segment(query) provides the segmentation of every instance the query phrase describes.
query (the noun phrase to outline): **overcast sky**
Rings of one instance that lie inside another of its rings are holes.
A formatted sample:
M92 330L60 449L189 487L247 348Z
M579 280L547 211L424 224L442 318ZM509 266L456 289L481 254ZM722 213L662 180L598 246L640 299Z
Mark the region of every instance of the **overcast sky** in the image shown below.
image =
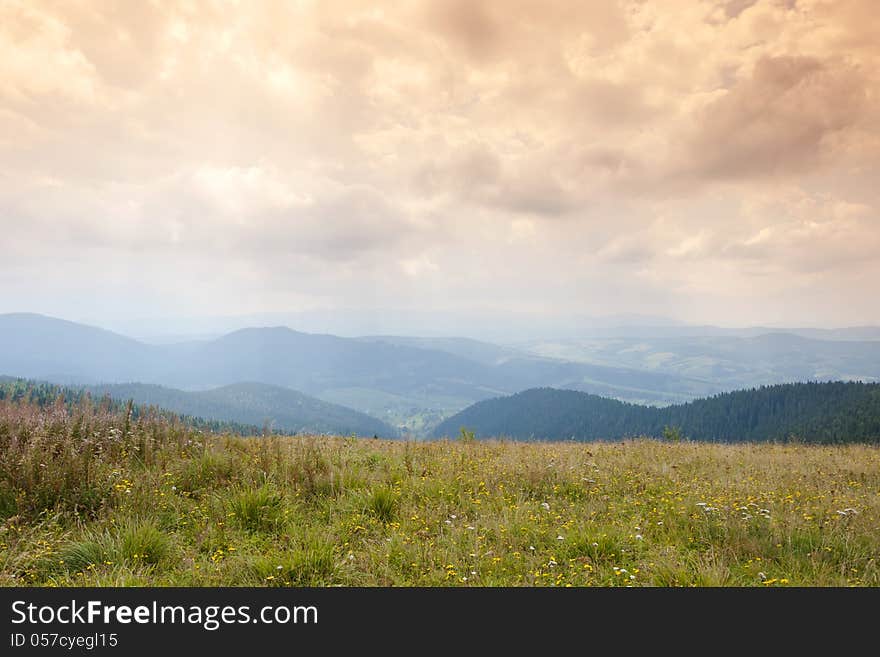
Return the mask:
M719 324L846 325L880 322L880 12L874 0L585 1L521 0L149 2L2 0L0 9L0 312L34 311L75 319L217 315L364 308L565 314L645 313Z

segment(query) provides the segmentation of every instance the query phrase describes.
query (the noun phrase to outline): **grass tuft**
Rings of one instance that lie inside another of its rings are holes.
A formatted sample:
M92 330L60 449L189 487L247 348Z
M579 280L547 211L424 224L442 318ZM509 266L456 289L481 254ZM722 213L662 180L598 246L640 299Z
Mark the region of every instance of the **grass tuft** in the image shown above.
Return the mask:
M394 520L397 507L397 501L393 490L386 487L380 487L373 490L370 495L368 502L368 506L371 513L383 523L388 523Z
M230 512L240 526L251 532L272 531L278 528L282 520L282 496L267 484L256 488L238 487L233 491L229 500Z

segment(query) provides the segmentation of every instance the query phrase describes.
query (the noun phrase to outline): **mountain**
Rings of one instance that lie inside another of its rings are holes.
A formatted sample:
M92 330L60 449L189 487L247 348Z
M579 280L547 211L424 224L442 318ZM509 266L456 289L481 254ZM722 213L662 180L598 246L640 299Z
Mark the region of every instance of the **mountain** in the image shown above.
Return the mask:
M270 312L231 316L175 317L133 317L95 322L112 330L150 342L167 342L167 335L220 335L255 326L290 326L307 333L357 337L367 335L413 335L437 337L460 335L491 342L533 339L538 336L577 337L593 330L625 326L681 326L681 322L666 317L636 314L623 314L599 316L567 313L559 315L529 312L504 311L497 308L463 311L430 311L411 308L372 307L368 308L344 308L287 312Z
M354 338L302 332L279 326L241 329L217 338L149 345L105 330L38 315L0 315L0 374L75 384L147 383L192 391L212 389L248 381L286 388L370 415L403 430L407 435L426 436L440 421L478 401L542 387L574 390L640 404L661 405L680 403L726 391L792 381L853 380L880 381L880 340L822 340L779 331L743 336L719 335L669 335L662 332L691 330L682 326L637 327L631 330L661 332L647 337L592 337L508 346L455 337L416 337L379 335Z
M454 337L421 337L399 336L364 336L356 339L363 342L383 343L395 345L440 351L487 365L495 365L512 358L525 357L526 353L510 348L468 338Z
M774 331L750 336L709 335L676 336L656 335L628 337L624 336L530 343L520 348L536 355L596 365L612 366L650 372L662 372L671 376L710 381L721 390L731 390L777 383L815 380L851 380L880 381L880 340L821 339L788 332Z
M539 339L535 336L526 340L513 341L523 346L557 341L574 342L585 339L684 338L720 337L749 338L771 333L786 333L812 339L831 341L880 341L880 327L868 326L833 328L795 328L756 326L744 327L721 327L710 325L697 325L666 322L653 324L645 323L598 323L582 327L575 336L569 335L545 336Z
M377 419L344 407L319 400L285 388L256 383L240 383L204 391L185 391L149 384L114 384L91 386L65 386L0 376L0 398L27 396L48 404L60 395L75 402L86 392L94 398L108 397L120 404L132 399L137 405L151 406L180 415L228 425L236 430L267 427L271 430L289 433L374 436L393 438L399 435L396 429Z
M397 430L380 420L345 407L323 401L286 388L258 383L238 383L202 391L184 391L150 384L125 384L90 386L86 389L98 396L107 395L115 399L133 399L136 403L157 406L174 412L208 419L230 421L260 426L267 425L272 429L293 433L372 436L376 435L388 438L399 436Z
M850 382L785 384L732 392L664 408L647 407L568 390L532 389L511 396L479 402L441 423L434 431L435 437L456 436L462 427L475 432L478 437L508 437L524 440L606 440L640 436L662 437L667 427L678 429L681 434L695 440L734 442L798 439L809 442L880 442L880 384Z
M158 349L106 330L40 315L24 313L0 315L0 374L12 375L63 382L130 380L132 372L139 377L147 376L160 353Z
M657 372L644 372L605 365L565 362L471 340L454 338L351 338L299 332L285 327L252 328L239 330L215 339L190 341L176 344L146 344L106 331L38 315L0 315L0 373L54 381L99 384L136 381L192 390L206 389L250 381L289 388L405 426L415 417L424 427L477 401L532 387L547 386L576 389L650 403L668 403L718 391L710 382Z
M42 408L54 406L60 398L74 413L80 404L104 405L109 404L109 410L120 413L134 400L109 397L109 395L101 395L100 400L93 397L90 391L81 386L63 385L12 377L0 376L0 401L6 400L14 402L25 400ZM208 419L196 416L174 412L154 406L134 404L130 410L133 421L145 413L155 414L184 422L194 428L215 433L228 433L244 436L262 435L264 428L257 425L225 420Z

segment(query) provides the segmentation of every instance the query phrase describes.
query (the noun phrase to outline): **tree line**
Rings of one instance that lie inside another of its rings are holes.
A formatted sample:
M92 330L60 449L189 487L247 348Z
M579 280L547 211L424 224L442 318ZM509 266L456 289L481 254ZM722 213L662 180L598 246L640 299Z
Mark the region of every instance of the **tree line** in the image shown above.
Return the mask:
M597 440L636 437L676 438L718 442L795 441L819 443L880 442L880 384L842 381L780 384L719 394L711 397L662 408L643 406L575 391L546 388L528 390L512 396L479 402L441 423L435 431L435 436L455 436L463 427L475 432L478 437L507 437L525 440Z

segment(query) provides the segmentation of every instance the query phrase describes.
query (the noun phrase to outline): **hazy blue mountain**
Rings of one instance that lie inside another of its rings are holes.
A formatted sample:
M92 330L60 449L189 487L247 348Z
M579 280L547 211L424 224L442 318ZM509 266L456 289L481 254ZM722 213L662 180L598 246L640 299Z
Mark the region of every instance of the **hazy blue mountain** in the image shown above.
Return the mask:
M487 365L493 365L501 363L511 358L528 356L527 353L511 348L468 338L456 337L420 337L398 336L365 336L357 339L364 342L379 342L396 345L441 351Z
M102 329L35 314L18 313L0 315L0 373L10 375L64 382L84 382L104 380L116 380L149 377L152 365L162 358L161 352L153 347Z
M147 344L103 330L34 314L0 315L0 373L67 383L93 384L143 382L190 390L204 390L249 381L287 388L365 413L420 436L443 419L477 401L539 387L564 388L644 404L667 405L745 387L791 381L846 379L880 380L880 341L854 340L822 340L778 331L743 337L725 335L669 336L661 331L690 330L681 326L641 327L637 330L662 332L654 337L591 337L526 344L516 348L462 338L379 336L352 338L302 332L283 327L241 329L217 338L165 344Z
M666 403L716 391L710 382L657 372L647 373L604 365L563 362L464 339L387 338L348 338L299 332L283 327L242 329L216 339L151 346L105 331L32 314L24 323L19 316L0 316L0 326L5 339L0 342L0 373L65 382L106 383L137 381L193 390L218 387L248 380L290 388L404 425L408 418L431 423L478 400L537 386L566 387L653 403Z
M539 355L590 364L622 367L708 381L724 391L773 383L816 380L853 380L880 381L880 341L844 339L822 340L792 333L776 331L747 337L721 336L584 338L526 344L522 348Z
M574 336L562 334L555 336L534 336L525 340L513 341L513 345L522 348L529 345L561 340L575 342L587 338L592 339L681 338L720 337L747 338L772 333L786 333L813 339L843 341L853 340L860 341L880 341L880 327L872 326L833 328L801 328L757 326L732 328L707 325L675 324L613 324L605 323L585 326Z
M345 308L288 312L275 312L228 316L141 318L133 317L109 322L88 321L148 342L168 343L168 334L219 335L254 326L289 326L308 333L355 337L368 335L421 336L437 337L460 336L497 343L548 337L579 337L590 331L625 326L665 327L683 325L678 321L666 317L637 314L622 314L599 316L571 313L557 315L492 309L464 311L432 311L409 308Z
M153 405L178 413L213 420L222 420L267 427L293 433L372 436L391 438L399 436L397 430L380 420L345 407L323 401L286 388L258 383L239 383L205 391L185 391L149 384L121 384L90 386L85 388L97 396L108 395L114 399L131 399L140 404Z
M676 427L683 436L696 440L735 442L797 439L809 442L880 442L880 385L855 382L785 384L732 392L663 408L647 407L574 391L544 388L529 390L507 397L481 401L442 422L434 431L435 437L456 436L463 427L480 437L506 437L524 440L609 440L641 436L662 437L667 427Z

